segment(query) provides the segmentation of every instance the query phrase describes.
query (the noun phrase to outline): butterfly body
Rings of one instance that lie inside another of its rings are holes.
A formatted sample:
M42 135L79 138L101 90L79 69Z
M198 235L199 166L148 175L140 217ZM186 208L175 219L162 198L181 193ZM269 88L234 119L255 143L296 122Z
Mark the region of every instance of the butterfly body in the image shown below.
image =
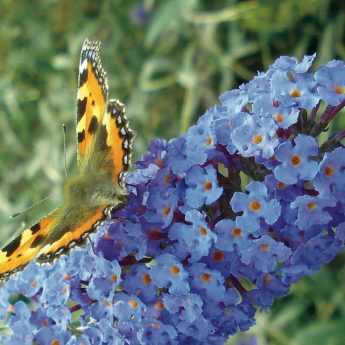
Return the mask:
M74 205L83 205L90 208L105 205L116 206L125 200L127 193L124 187L117 184L113 184L112 181L107 174L103 173L90 172L74 176L68 178L64 184L64 208L70 208Z
M123 183L123 173L128 169L131 157L131 150L133 135L128 125L123 104L117 100L107 100L108 89L106 75L102 67L99 54L100 44L96 42L85 40L82 48L79 69L79 85L77 97L77 173L65 179L63 191L63 204L31 227L25 230L0 251L0 279L8 276L28 264L33 258L41 262L49 262L60 255L67 252L73 246L82 243L91 231L95 230L100 221L104 219L112 209L121 207L125 203L127 195L126 189Z

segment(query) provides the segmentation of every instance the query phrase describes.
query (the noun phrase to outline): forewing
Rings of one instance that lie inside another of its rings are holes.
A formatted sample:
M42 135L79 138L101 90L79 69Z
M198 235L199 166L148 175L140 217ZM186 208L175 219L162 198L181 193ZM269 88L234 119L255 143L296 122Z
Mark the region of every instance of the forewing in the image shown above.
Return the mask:
M90 155L98 127L102 122L106 107L108 88L106 74L102 67L100 56L100 43L96 41L90 41L86 39L83 44L81 54L79 68L79 76L77 100L77 130L78 152L77 156L79 166Z
M0 279L6 278L8 276L12 273L22 268L38 255L39 252L42 247L42 243L47 236L49 232L53 231L56 224L57 216L60 210L56 209L37 223L29 228L24 230L20 235L13 240L0 251Z

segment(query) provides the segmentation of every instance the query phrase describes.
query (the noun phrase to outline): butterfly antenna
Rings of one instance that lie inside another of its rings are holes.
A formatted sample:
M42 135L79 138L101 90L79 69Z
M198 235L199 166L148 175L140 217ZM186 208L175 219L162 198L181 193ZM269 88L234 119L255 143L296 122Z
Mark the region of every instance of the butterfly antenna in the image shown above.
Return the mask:
M15 218L22 215L26 213L37 206L51 197L51 195L49 195L44 198L36 202L27 208L18 212L15 213L10 216L11 219Z
M64 156L64 166L65 174L66 178L68 176L67 167L67 163L66 146L66 126L63 122L62 126L63 130L63 140Z

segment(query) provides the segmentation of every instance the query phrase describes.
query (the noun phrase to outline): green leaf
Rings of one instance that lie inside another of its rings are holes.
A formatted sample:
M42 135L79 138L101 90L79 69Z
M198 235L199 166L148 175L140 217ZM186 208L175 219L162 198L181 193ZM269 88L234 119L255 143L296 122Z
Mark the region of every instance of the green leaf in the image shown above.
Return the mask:
M314 323L306 328L302 328L291 340L291 345L304 345L308 344L317 345L344 345L345 333L345 320L343 319L338 321L318 322Z
M184 21L184 17L183 15L188 9L193 8L196 3L196 0L190 0L186 1L182 0L167 0L160 3L160 7L155 10L154 16L150 25L149 29L147 33L145 42L148 47L152 47L161 35L162 36L173 29L176 33L181 29L181 25Z

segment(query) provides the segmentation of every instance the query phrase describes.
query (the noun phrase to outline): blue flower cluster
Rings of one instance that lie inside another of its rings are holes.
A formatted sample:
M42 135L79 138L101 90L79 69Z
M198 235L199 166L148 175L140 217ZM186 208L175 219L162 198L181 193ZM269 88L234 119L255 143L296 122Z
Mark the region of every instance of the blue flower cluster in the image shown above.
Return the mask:
M42 266L32 263L22 272L9 279L0 291L0 318L8 327L7 334L1 333L0 340L5 344L89 345L93 344L134 345L222 345L231 334L249 329L255 322L255 310L269 308L275 299L287 293L291 284L333 259L345 245L345 150L340 141L344 133L338 133L320 145L317 139L345 105L345 63L333 60L315 72L309 72L315 55L307 56L300 62L293 58L281 57L264 73L258 74L252 81L222 95L219 104L209 109L185 135L169 141L153 140L148 151L136 164L137 169L127 175L129 202L98 229L92 238L93 245L75 249L51 266Z

